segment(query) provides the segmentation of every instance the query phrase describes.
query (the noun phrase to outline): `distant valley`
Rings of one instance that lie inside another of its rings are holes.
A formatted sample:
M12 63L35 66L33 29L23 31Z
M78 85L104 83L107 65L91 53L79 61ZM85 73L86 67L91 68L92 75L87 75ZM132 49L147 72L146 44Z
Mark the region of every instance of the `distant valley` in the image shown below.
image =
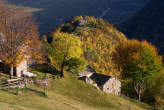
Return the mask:
M109 20L109 22L114 23L112 24L117 24L125 20L131 16L133 15L146 4L148 0L100 0L102 1L98 0L7 0L10 2L15 4L24 6L29 7L41 9L40 11L33 13L35 17L37 22L40 26L40 31L41 33L45 33L53 29L71 18L75 16L84 15L99 17Z

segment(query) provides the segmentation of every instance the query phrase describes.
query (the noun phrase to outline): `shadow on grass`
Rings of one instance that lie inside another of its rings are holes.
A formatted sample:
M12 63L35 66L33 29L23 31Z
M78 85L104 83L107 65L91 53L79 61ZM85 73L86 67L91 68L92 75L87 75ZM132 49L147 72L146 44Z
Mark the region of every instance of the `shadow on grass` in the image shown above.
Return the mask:
M9 89L0 89L3 91L13 95L20 95L26 93L28 93L29 95L30 92L35 94L41 97L48 98L47 94L45 92L38 90L37 90L30 88L11 88Z
M0 89L3 91L10 94L15 95L19 95L16 93L16 89Z
M30 88L24 88L24 91L27 92L29 91L36 94L36 95L46 98L48 98L47 94L45 92L37 90Z
M45 64L40 64L30 67L34 70L39 71L37 72L48 73L54 75L60 74L59 73L59 72L56 68L51 65Z

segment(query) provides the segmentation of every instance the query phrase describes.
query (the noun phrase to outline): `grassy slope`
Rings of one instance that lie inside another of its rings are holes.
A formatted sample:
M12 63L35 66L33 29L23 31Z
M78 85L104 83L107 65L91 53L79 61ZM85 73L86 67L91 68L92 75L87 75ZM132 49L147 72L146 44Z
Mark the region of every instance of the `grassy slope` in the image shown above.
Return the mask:
M147 107L149 107L148 106L142 103L140 103L136 101L131 101L131 102L126 99L104 93L101 91L99 91L90 85L86 84L82 81L78 81L76 77L71 75L66 75L65 79L53 81L53 85L51 89L47 90L48 97L43 97L42 89L38 88L39 87L34 86L29 89L25 89L23 93L19 95L15 95L15 90L2 91L1 89L0 93L0 110L142 110L142 108L138 106Z

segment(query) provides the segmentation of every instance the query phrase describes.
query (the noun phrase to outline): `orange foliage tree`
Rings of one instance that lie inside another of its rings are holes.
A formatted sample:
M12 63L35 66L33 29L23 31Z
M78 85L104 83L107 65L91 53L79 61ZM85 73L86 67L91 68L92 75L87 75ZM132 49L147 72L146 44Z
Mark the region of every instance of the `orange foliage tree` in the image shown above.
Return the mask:
M140 41L134 40L130 40L123 42L117 47L115 52L113 54L113 60L115 63L117 68L121 73L122 79L131 83L133 87L132 87L135 92L136 92L136 97L139 99L137 100L141 100L144 88L144 85L147 79L153 75L154 73L159 72L162 68L163 65L162 60L162 56L159 55L157 49L151 44L146 41L138 42Z
M30 60L34 58L36 59L40 59L41 55L40 53L41 43L39 39L39 36L37 31L37 27L34 22L33 18L30 16L25 16L24 12L19 10L14 10L7 7L1 7L0 14L0 61L1 59L3 63L10 66L11 68L11 72L10 76L14 75L13 74L13 67L17 66L18 65L24 60Z
M2 4L2 2L4 1L0 0L0 4Z

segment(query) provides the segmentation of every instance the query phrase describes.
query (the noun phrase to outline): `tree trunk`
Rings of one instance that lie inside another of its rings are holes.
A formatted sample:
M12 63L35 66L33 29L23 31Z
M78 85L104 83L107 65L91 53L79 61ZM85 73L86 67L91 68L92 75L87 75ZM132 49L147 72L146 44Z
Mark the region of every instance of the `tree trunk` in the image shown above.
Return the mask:
M136 94L139 101L141 101L143 88L144 81L140 81L142 82L135 84L137 83L133 83L135 91L136 91Z
M14 67L12 65L11 67L10 70L11 68L10 73L10 80L12 78L13 74Z
M60 77L61 78L65 77L64 76L63 72L64 66L64 62L61 66Z
M138 100L141 101L143 88L143 83L141 83L140 88L138 92Z
M141 93L139 93L138 96L138 100L141 101Z

